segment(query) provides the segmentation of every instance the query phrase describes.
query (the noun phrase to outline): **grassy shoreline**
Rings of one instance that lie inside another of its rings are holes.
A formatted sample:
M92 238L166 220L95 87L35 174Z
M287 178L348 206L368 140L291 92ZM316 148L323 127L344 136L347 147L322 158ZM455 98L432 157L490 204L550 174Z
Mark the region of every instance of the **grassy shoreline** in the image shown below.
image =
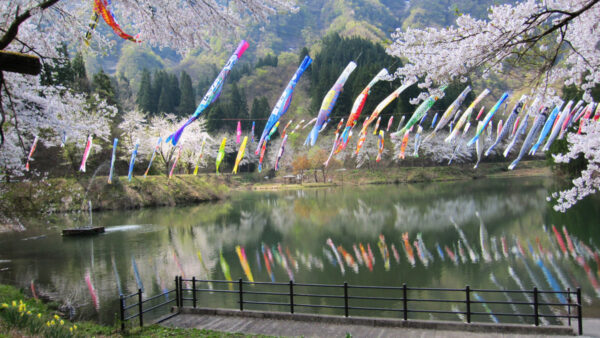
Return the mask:
M130 183L124 176L108 185L106 177L98 176L90 179L76 178L53 178L32 182L3 183L0 187L2 191L0 198L0 231L8 231L17 229L19 218L26 215L45 215L68 212L87 211L90 200L93 210L123 210L149 207L193 204L225 199L237 190L282 190L375 184L390 184L466 180L493 177L551 176L551 170L544 161L523 161L517 170L509 171L505 162L484 163L476 170L470 165L346 169L329 170L324 181L322 172L306 172L302 183L294 183L284 182L284 176L289 173L281 173L271 178L265 178L266 173L242 173L238 175L222 174L179 175L169 179L165 176L134 177Z
M456 181L488 178L550 176L552 174L551 170L544 161L522 161L517 170L507 170L508 162L482 163L476 171L471 165L455 166L404 167L377 169L372 170L366 169L347 169L330 172L327 177L327 181L323 182L321 174L319 171L319 182L315 182L312 173L306 176L310 178L301 184L295 183L284 183L280 176L267 181L249 182L238 178L238 185L231 189L240 190L287 190L339 186L354 186L376 184L397 184Z

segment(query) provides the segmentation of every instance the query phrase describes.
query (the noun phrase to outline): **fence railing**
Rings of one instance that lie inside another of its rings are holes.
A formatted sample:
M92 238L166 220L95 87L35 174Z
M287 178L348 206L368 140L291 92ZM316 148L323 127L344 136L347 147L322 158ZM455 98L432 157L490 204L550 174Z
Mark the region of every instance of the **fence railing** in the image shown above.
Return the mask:
M170 290L166 290L162 293L143 299L143 290L141 289L134 293L127 295L120 295L119 303L120 307L120 320L121 330L124 330L127 322L136 318L138 318L139 326L143 328L144 322L144 314L154 311L164 311L170 309L169 305L175 302L177 307L183 306L179 302L180 299L179 294L181 289L177 283L179 277L175 277L175 289ZM159 302L162 297L166 298L164 302ZM169 298L174 292L176 297ZM138 300L134 304L132 299ZM137 312L132 313L135 309Z
M297 313L299 308L310 312L315 309L336 312L343 316L373 314L377 316L384 312L393 313L394 317L409 321L410 315L455 315L461 317L466 323L483 322L481 318L512 317L527 323L526 319L536 326L547 323L548 319L554 319L571 326L572 319L577 320L579 335L583 334L581 290L551 291L542 291L535 287L531 290L507 290L473 289L467 285L464 289L409 287L405 284L399 287L389 286L363 286L344 284L326 284L266 282L251 282L240 279L236 281L218 280L187 279L177 276L175 280L175 289L167 293L175 292L175 298L148 308L142 306L165 293L142 300L142 291L126 296L121 296L121 313L122 329L128 320L139 317L140 326L143 326L143 314L175 302L178 308L186 305L196 308L201 298L209 295L224 294L239 306L239 311L244 311L249 306L262 310L276 308L278 312ZM510 306L512 311L495 312L490 307ZM138 303L126 305L126 300L138 295ZM137 307L138 312L127 316L126 311ZM491 295L503 294L506 300L499 300ZM480 294L495 298L486 301ZM512 300L520 295L524 300ZM227 289L213 286L227 286ZM452 309L439 309L447 306ZM551 301L553 296L558 301ZM433 305L439 308L429 308Z

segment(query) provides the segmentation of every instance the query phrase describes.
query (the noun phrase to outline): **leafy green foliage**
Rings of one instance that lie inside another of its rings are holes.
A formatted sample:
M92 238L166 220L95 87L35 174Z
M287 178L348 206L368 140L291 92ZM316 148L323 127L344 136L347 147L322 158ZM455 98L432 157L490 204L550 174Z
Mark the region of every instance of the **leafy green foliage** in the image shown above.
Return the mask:
M554 170L561 174L566 175L570 177L577 177L581 175L581 171L585 169L588 164L588 162L581 153L578 158L572 160L567 163L556 163L552 155L555 154L565 154L568 150L568 143L566 139L556 139L550 147L549 151L546 152L546 162L551 165Z

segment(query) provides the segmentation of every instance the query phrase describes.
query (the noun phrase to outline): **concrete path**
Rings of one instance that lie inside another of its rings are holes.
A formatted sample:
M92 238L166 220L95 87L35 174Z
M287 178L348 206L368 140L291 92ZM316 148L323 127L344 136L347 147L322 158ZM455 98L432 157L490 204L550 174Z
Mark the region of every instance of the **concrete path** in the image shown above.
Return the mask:
M382 326L378 325L367 325L317 321L311 321L306 319L296 320L233 315L217 315L209 313L182 313L162 323L162 325L173 327L208 329L225 332L251 334L260 334L273 336L304 337L345 337L349 334L353 337L443 337L472 338L479 337L483 338L504 337L548 337L550 333L531 330L532 335L525 332L516 333L493 330L486 332L478 328L478 332L469 332L469 330L458 330L446 329L435 328L433 323L431 329L425 328ZM600 320L590 321L589 325L584 325L584 332L599 334L591 337L600 337L600 331L595 326L600 327ZM569 335L554 335L551 337L566 337ZM427 324L418 326L428 327Z

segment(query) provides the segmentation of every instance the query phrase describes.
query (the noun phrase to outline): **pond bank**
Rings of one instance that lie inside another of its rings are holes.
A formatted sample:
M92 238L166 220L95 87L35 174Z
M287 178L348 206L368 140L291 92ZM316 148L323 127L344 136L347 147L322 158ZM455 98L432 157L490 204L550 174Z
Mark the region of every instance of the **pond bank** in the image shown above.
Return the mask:
M275 177L271 179L254 182L250 182L242 178L232 177L231 180L239 184L231 186L235 189L260 190L286 190L347 185L389 184L439 182L479 179L489 177L497 178L510 177L528 177L541 176L548 177L553 173L544 161L523 161L516 170L507 170L508 162L488 163L482 163L476 171L471 165L464 165L421 167L398 167L381 169L377 168L371 169L364 168L354 169L340 169L329 171L325 183L320 170L317 176L319 181L315 181L313 173L309 175L305 173L303 182L286 183L282 177Z
M117 178L112 184L108 184L106 176L98 176L91 179L65 178L53 178L26 182L4 183L1 188L0 207L0 231L17 230L23 226L16 220L23 215L47 214L68 212L87 211L89 200L93 210L123 210L149 207L194 204L227 198L232 191L241 190L282 190L347 185L388 184L466 180L488 177L548 176L552 173L544 161L523 161L517 170L509 171L506 163L484 163L475 171L471 165L458 166L409 167L345 169L329 170L324 183L321 171L316 175L305 173L303 182L285 183L282 174L269 179L259 173L242 174L238 175L223 174L179 175L169 179L165 176L134 177L130 183L125 177Z
M161 206L172 206L184 204L198 203L224 199L228 195L229 189L219 177L182 175L169 179L164 176L135 177L130 183L125 177L115 180L109 185L106 177L97 177L90 179L64 178L53 178L36 181L5 183L1 186L0 209L0 230L17 230L22 226L17 220L23 216L32 215L49 215L55 213L85 211L89 209L88 200L94 211L103 210L119 210Z

